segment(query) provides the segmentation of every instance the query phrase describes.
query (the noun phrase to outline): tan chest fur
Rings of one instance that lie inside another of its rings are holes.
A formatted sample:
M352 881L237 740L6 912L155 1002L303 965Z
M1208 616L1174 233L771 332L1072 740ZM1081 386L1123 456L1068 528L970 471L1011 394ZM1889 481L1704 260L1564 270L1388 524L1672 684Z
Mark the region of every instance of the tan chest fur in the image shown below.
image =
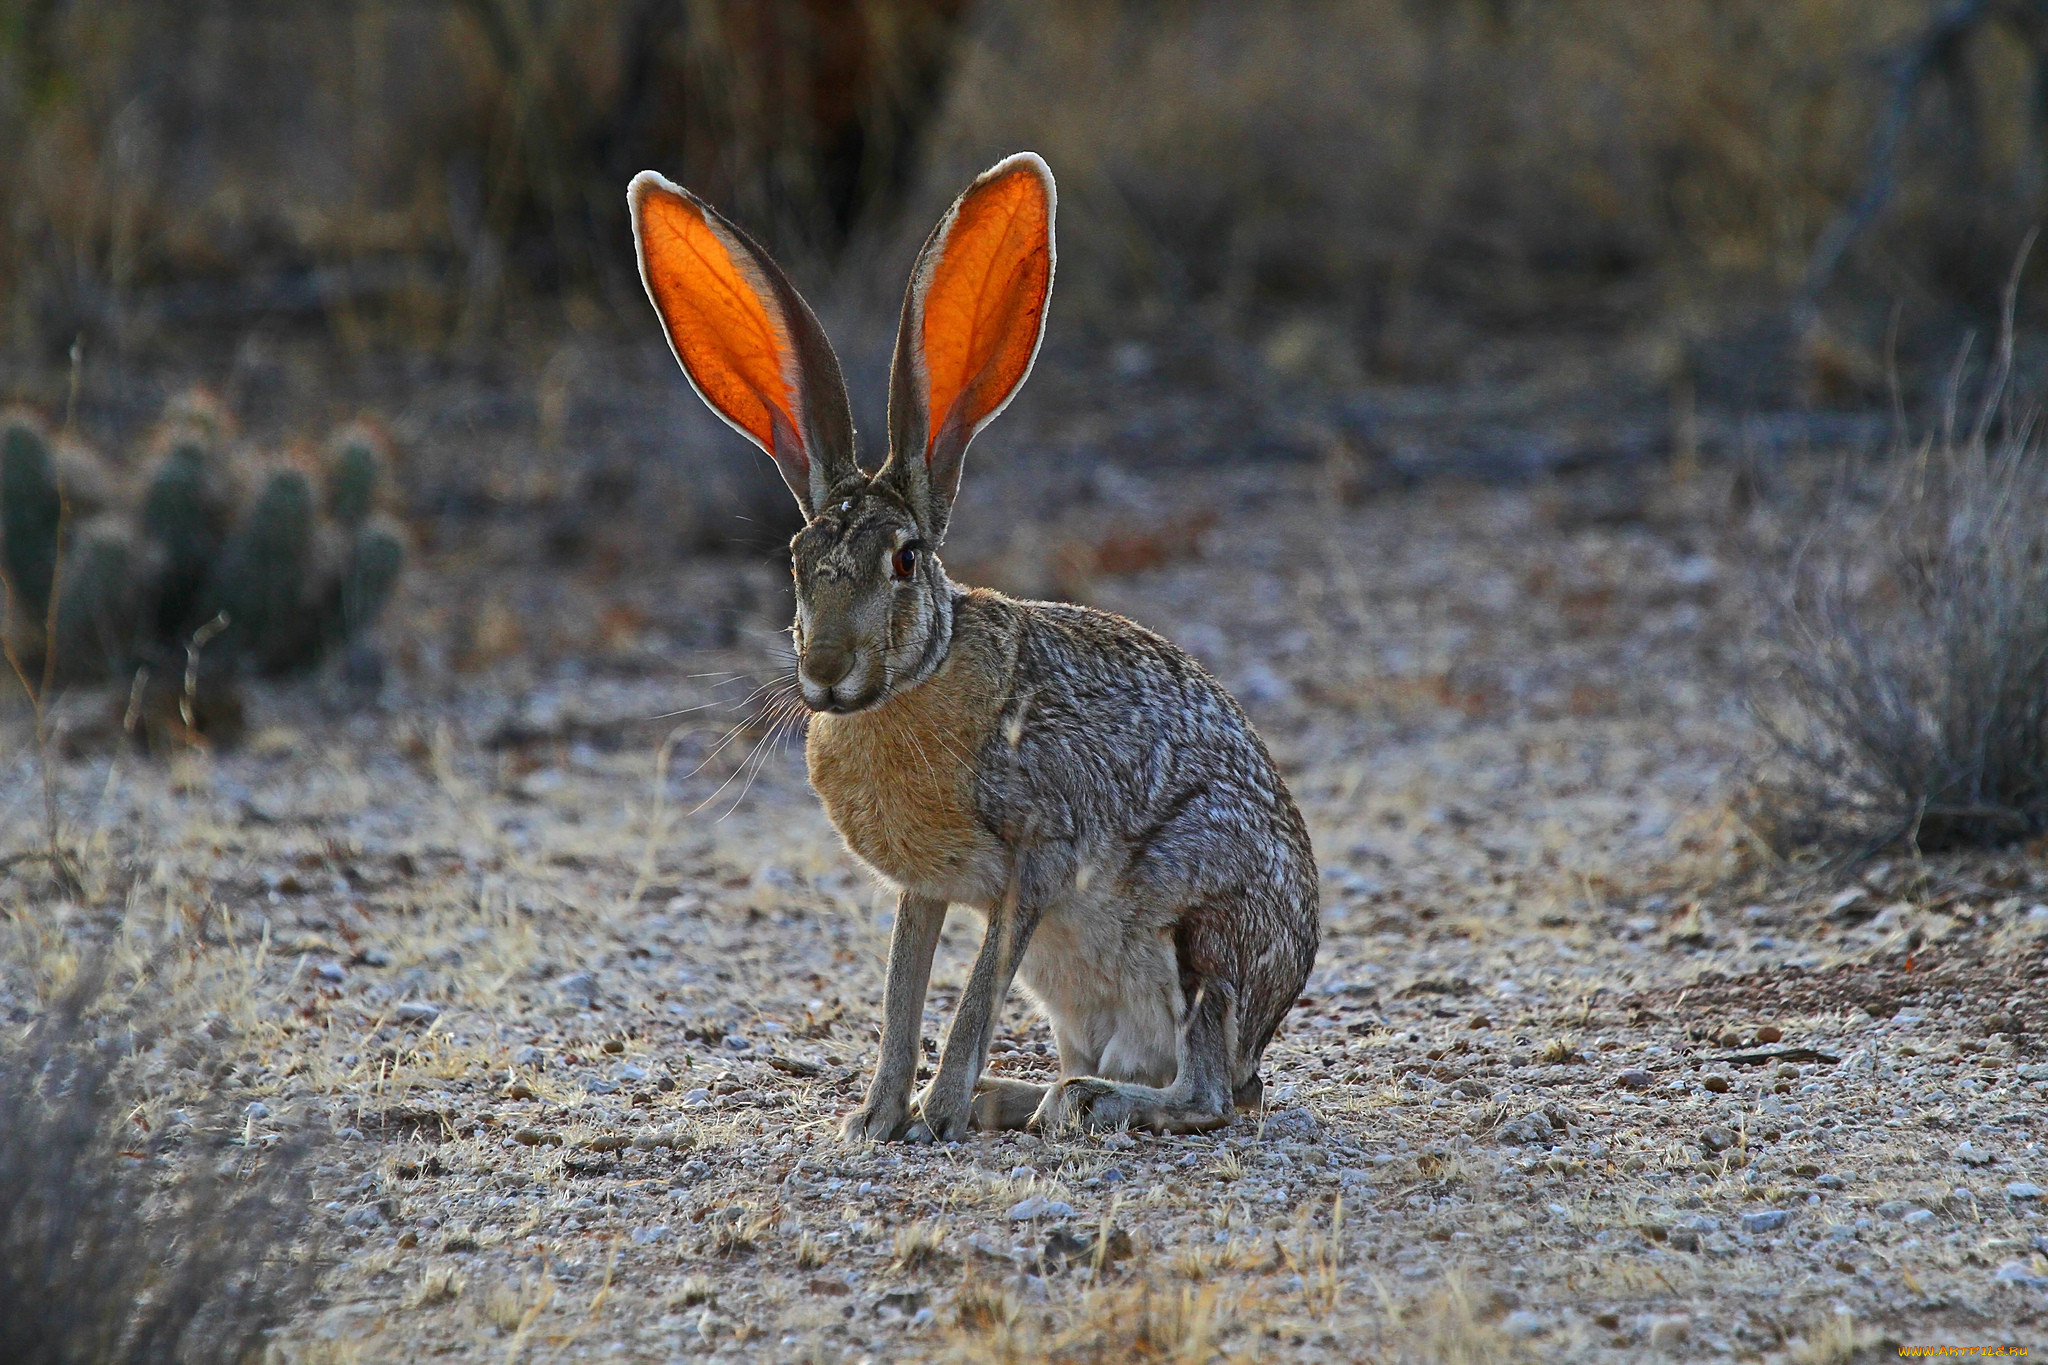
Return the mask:
M926 682L869 710L849 715L817 714L811 719L805 748L810 778L836 828L856 855L899 885L929 891L957 882L972 866L1000 856L1000 845L978 820L975 803L975 766L981 750L993 732L1007 694L1005 652L998 643L957 638L947 662Z

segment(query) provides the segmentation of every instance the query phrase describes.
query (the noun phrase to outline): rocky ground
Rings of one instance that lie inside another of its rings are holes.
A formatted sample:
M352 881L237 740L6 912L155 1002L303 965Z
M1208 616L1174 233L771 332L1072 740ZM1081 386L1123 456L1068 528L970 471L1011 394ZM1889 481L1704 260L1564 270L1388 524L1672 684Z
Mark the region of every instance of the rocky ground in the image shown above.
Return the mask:
M1091 600L1178 638L1227 681L1265 731L1310 822L1324 876L1325 946L1307 991L1266 1058L1268 1110L1208 1137L998 1135L942 1147L847 1147L834 1135L874 1056L889 905L851 864L805 787L797 742L746 700L784 667L787 591L776 570L736 558L644 573L555 573L479 530L435 550L387 633L395 668L376 699L329 680L252 694L250 736L238 750L147 759L96 738L106 698L70 697L60 712L58 803L87 885L64 898L32 857L3 864L9 968L0 1005L22 1022L86 937L173 953L177 1019L226 1054L202 1076L166 1047L136 1113L161 1148L315 1133L317 1216L333 1266L278 1348L287 1361L842 1360L1846 1360L1918 1345L2043 1347L2048 1314L2048 867L2037 850L1949 861L1894 857L1831 873L1774 861L1739 817L1758 743L1738 686L1752 639L1747 573L1796 517L1712 470L1517 488L1364 486L1337 461L1168 476L1090 472L974 481L948 561L961 579ZM6 720L0 854L38 848L43 810L25 716ZM1051 1076L1049 1032L1013 1000L991 1063L999 1075ZM926 1025L937 1040L976 944L976 924L957 919L942 944Z

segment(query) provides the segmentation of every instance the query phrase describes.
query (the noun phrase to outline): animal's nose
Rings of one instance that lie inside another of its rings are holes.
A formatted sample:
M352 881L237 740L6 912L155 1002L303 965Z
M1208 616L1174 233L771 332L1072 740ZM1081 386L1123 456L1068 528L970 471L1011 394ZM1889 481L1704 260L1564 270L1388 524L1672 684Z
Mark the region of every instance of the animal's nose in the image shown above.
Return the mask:
M805 651L802 663L803 671L808 679L820 687L829 689L841 681L851 672L854 662L854 653L850 648L840 642L816 642Z

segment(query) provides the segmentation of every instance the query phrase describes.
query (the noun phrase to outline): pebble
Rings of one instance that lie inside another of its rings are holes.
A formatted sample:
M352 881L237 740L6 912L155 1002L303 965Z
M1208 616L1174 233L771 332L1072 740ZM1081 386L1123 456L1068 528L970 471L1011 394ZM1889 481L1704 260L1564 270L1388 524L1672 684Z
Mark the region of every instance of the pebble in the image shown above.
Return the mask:
M253 1101L245 1107L245 1116L251 1119L260 1119L269 1117L271 1112L267 1105L260 1101Z
M1731 1082L1726 1076L1715 1074L1704 1078L1702 1082L1703 1087L1710 1092L1718 1094L1727 1093L1731 1088Z
M1994 1282L2008 1284L2031 1289L2048 1289L2048 1274L2036 1270L2030 1263L2016 1260L2003 1263L1993 1274Z
M394 1010L392 1017L401 1024L420 1025L430 1025L438 1020L442 1012L439 1006L426 1002L410 1001L399 1004Z
M373 968L381 968L389 966L391 961L390 955L382 950L374 949L369 949L358 954L356 961L361 965Z
M2018 1181L2007 1184L2004 1191L2008 1198L2020 1201L2041 1200L2044 1192L2041 1186L2028 1181Z
M1508 1314L1501 1322L1501 1330L1511 1338L1527 1339L1543 1334L1548 1327L1541 1315L1529 1310L1518 1310Z
M338 963L330 961L322 964L317 968L315 974L321 979L330 983L340 983L346 979L346 969Z
M1742 1044L1742 1035L1737 1029L1729 1028L1722 1031L1717 1040L1720 1046L1725 1049L1733 1050Z
M564 1140L561 1134L550 1130L520 1129L513 1134L513 1139L521 1145L532 1146L547 1145L560 1148Z
M1653 1350L1669 1353L1677 1353L1684 1345L1692 1333L1690 1317L1679 1315L1654 1317L1649 1324L1648 1340Z
M1297 1108L1267 1113L1263 1125L1263 1135L1269 1139L1289 1139L1312 1141L1322 1137L1323 1123L1312 1111Z
M1846 1188L1847 1182L1842 1175L1831 1173L1824 1173L1816 1178L1814 1182L1817 1187L1830 1190L1838 1190Z
M1911 1202L1904 1200L1890 1200L1879 1204L1876 1209L1879 1216L1889 1220L1896 1221L1914 1210L1916 1206Z
M752 1046L749 1040L743 1036L735 1034L726 1036L723 1040L723 1044L727 1049L735 1051L746 1051Z
M598 1002L600 990L596 977L591 972L578 972L563 976L556 981L555 988L567 1001L583 1008L591 1008Z
M2048 1081L2048 1063L2036 1063L2024 1065L2018 1068L2018 1074L2021 1079L2032 1081Z
M535 1069L546 1069L546 1055L540 1047L530 1045L520 1047L513 1055L511 1060L515 1066L531 1067Z
M709 1105L712 1099L712 1094L708 1089L697 1088L686 1092L682 1099L685 1106L698 1107Z
M1717 1153L1728 1150L1736 1145L1738 1137L1734 1130L1722 1125L1711 1125L1702 1131L1699 1141L1702 1148L1711 1153Z
M1772 1209L1743 1213L1740 1220L1743 1230L1749 1233L1758 1234L1776 1231L1784 1227L1792 1218L1792 1210Z
M647 1080L649 1073L645 1068L633 1063L622 1063L613 1070L613 1079L623 1083L636 1084Z
M1784 1035L1781 1029L1772 1025L1766 1025L1757 1029L1755 1035L1756 1041L1761 1044L1774 1044L1781 1041Z
M1616 1078L1616 1084L1622 1088L1634 1090L1647 1089L1654 1083L1654 1077L1650 1072L1636 1068L1621 1071Z
M1906 1226L1921 1226L1934 1221L1937 1215L1931 1210L1920 1208L1906 1214L1902 1221Z
M1973 1166L1983 1166L1996 1160L1993 1154L1978 1148L1966 1140L1956 1148L1953 1153L1955 1160L1963 1164Z
M1055 1218L1071 1218L1075 1212L1071 1205L1035 1194L1018 1201L1007 1210L1007 1217L1014 1221L1032 1220L1044 1217Z

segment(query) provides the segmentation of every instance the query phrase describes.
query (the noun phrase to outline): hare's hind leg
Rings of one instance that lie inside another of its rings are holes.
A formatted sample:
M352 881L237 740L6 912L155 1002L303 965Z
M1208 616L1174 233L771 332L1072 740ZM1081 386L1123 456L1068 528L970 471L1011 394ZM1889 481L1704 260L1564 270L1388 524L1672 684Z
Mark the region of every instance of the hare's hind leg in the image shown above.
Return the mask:
M1013 1079L984 1076L977 1082L970 1123L972 1128L983 1131L1018 1130L1027 1126L1042 1103L1047 1087Z
M1056 1129L1072 1125L1093 1129L1140 1127L1164 1133L1203 1132L1229 1124L1235 1109L1231 1074L1236 1032L1236 993L1228 982L1211 978L1198 984L1181 1034L1177 1074L1170 1086L1156 1087L1096 1077L1070 1077L1050 1089L1034 1123Z

